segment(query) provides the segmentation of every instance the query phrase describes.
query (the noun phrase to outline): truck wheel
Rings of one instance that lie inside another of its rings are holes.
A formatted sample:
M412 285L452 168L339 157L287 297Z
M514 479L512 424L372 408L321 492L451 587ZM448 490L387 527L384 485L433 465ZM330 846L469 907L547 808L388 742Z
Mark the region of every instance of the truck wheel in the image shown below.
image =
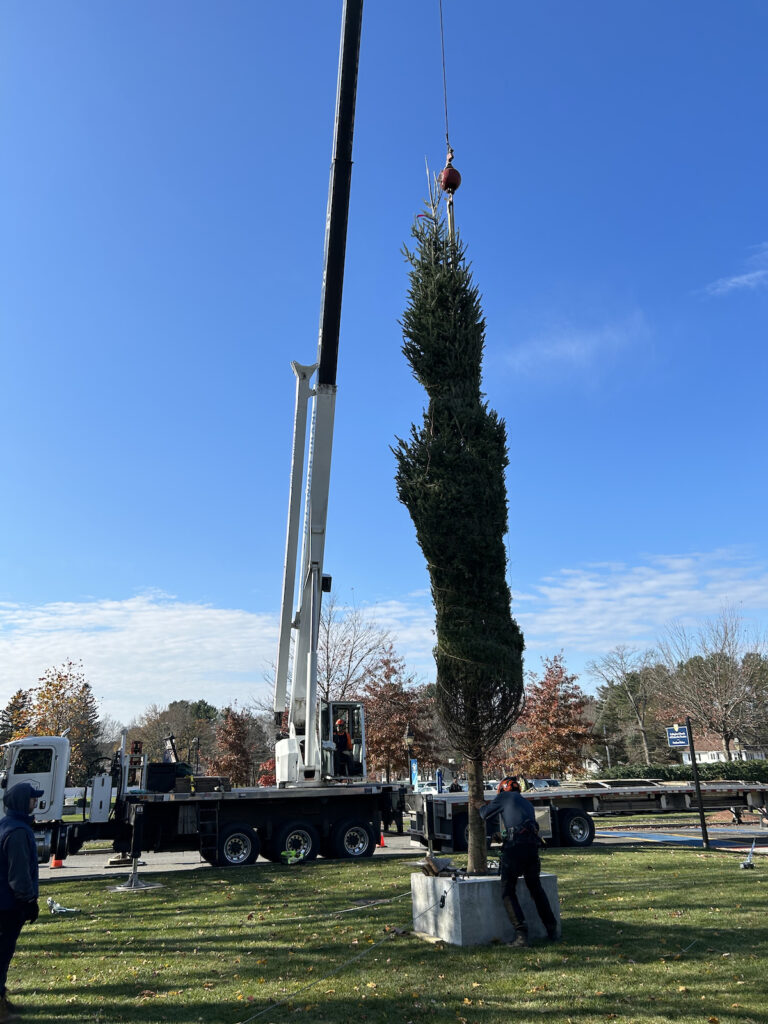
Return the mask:
M218 844L218 865L222 867L250 865L254 863L258 858L260 846L257 834L250 826L243 824L233 824L226 827L221 831Z
M54 845L53 854L54 858L63 861L71 851L70 846L70 833L65 825L59 831Z
M278 830L274 839L270 845L270 859L280 862L282 853L286 851L303 855L304 860L314 860L318 855L320 847L320 842L318 833L314 826L305 822L298 821L289 823Z
M559 811L559 826L561 843L565 846L585 847L591 845L594 839L595 831L594 821L586 811L578 810Z
M350 820L342 823L336 827L332 835L330 847L334 857L340 859L353 859L373 856L375 846L375 838L368 824L361 821Z

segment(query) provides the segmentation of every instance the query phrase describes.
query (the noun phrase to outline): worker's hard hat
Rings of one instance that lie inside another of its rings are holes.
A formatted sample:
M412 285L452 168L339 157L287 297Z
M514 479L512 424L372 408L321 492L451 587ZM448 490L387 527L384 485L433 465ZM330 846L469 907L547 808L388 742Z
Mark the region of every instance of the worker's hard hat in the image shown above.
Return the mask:
M335 723L336 726L342 726L345 724L343 719L339 718Z
M513 776L507 776L501 780L497 788L497 793L506 792L520 792L521 790L517 777Z

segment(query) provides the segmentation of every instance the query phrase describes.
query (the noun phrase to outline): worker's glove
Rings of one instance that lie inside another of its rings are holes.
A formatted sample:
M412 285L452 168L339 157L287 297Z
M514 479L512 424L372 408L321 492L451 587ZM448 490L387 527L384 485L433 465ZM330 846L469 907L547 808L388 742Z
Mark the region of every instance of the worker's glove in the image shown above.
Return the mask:
M37 899L26 903L24 907L25 917L25 921L31 924L37 920L39 915L39 907Z

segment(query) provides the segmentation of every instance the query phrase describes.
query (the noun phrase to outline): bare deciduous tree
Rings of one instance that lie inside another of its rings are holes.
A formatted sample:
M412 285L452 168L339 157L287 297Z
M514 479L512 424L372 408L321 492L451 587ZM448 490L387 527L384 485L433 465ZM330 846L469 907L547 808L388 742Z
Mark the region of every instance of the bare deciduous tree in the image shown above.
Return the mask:
M602 681L607 692L600 696L604 698L613 690L619 692L625 705L633 720L634 729L640 737L645 765L651 764L651 758L646 725L655 691L655 678L650 669L653 662L652 652L639 652L619 644L601 658L588 663L587 670L591 676Z
M719 736L726 759L732 760L731 743L738 738L745 739L751 735L768 710L768 697L765 686L766 641L764 637L748 627L738 610L729 606L694 630L689 630L679 623L669 625L659 646L660 655L668 673L668 701L671 706L691 716L704 729Z
M353 699L365 681L372 668L380 662L392 644L392 637L377 625L372 617L356 606L341 606L336 595L332 593L322 606L318 650L318 689L320 697L326 700Z

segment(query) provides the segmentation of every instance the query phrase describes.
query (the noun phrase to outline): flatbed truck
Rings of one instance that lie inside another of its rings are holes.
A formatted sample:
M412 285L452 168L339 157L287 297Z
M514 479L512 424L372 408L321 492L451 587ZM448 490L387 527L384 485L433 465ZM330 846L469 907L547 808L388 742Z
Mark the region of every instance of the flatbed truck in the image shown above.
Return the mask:
M643 780L591 780L542 789L531 789L522 794L533 804L542 837L552 846L587 847L593 842L595 834L595 816L619 816L643 814L665 814L699 809L693 783L666 782ZM439 794L412 793L407 798L412 817L410 835L413 842L443 852L467 850L468 805L466 793L445 793ZM768 824L768 784L726 780L701 784L702 804L706 812L735 809L756 812L763 823ZM499 831L498 815L487 821L488 841Z
M34 813L39 862L54 858L62 861L90 840L110 840L116 853L135 858L148 851L197 850L208 863L224 867L254 864L260 854L277 862L285 853L308 861L320 856L343 859L370 858L380 837L382 818L404 812L407 787L354 779L310 788L263 787L231 788L225 778L196 776L186 763L151 763L138 750L126 751L124 741L109 771L92 777L91 798L81 820L64 820L65 787L71 749L67 737L28 737L3 744L0 765L0 789L26 781L44 792Z

